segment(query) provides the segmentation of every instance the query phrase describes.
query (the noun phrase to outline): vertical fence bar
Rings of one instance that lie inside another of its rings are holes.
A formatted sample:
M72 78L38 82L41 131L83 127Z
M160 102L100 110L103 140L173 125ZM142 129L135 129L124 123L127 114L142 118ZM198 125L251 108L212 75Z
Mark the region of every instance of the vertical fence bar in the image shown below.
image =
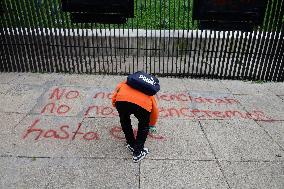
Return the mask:
M273 64L271 68L271 72L269 76L270 77L266 79L269 80L277 81L277 75L276 73L281 65L277 63L280 63L279 59L284 56L283 50L284 38L283 28L284 20L283 21L284 15L284 0L280 0L280 3L278 3L278 6L280 10L276 20L276 27L275 31L277 32L277 39L278 45L276 49L275 55L271 61ZM283 61L282 64L284 64Z
M178 76L182 75L181 74L182 68L181 64L182 63L178 64L179 54L179 49L180 45L184 45L179 43L181 42L179 41L183 41L183 35L181 38L180 33L181 29L180 28L181 23L180 22L181 5L181 1L179 0L178 0L177 5L178 9L177 14L177 21L175 19L176 18L175 15L175 10L176 4L174 5L174 31L177 30L178 34L177 39L178 37L176 44L176 48L175 45L175 40L173 46L173 51L176 55L175 59L176 71L179 66L179 71ZM176 26L175 22L176 23L177 23L177 28ZM175 0L174 3L176 3L177 2ZM181 60L181 57L180 58Z
M189 21L190 19L189 18L191 6L191 4L188 0L187 2L188 2L187 18L188 16L187 21L187 26L186 24L187 31L186 29L187 33L187 37L186 42L185 53L184 57L185 56L184 62L185 66L187 64L188 66L186 75L189 76L190 76L190 60L191 56L190 58L191 51L190 53L192 42L192 38L193 40L192 33L193 35L193 30L190 30ZM188 48L189 38L190 40L191 39L190 46L189 50ZM189 51L188 61L187 62L187 57ZM189 37L189 32L192 35L190 36ZM184 15L186 15L185 13Z
M83 57L85 49L84 44L84 30L80 29L84 27L82 26L85 24L81 23L77 23L79 24L75 24L77 25L78 36L77 40L78 39L79 55L80 62L80 66L78 68L78 73L80 74L84 72L83 69L84 71L84 62ZM79 26L81 27L78 27Z
M50 17L48 17L49 13L49 3L46 1L44 1L45 11L42 13L46 16L43 16L46 18L45 23L46 24L45 27L47 27L49 43L48 45L50 46L50 56L51 68L52 72L58 72L59 69L58 68L57 61L58 63L56 56L55 57L56 52L54 42L54 38L53 34L54 32L52 28L52 23Z
M70 72L71 68L71 64L70 60L69 55L70 52L67 52L71 49L67 46L70 46L71 45L70 38L71 38L70 34L70 30L68 26L69 25L68 21L69 22L68 18L63 14L62 7L62 3L61 5L60 1L56 1L58 2L58 6L59 10L57 8L57 10L60 14L59 18L60 16L61 25L60 29L62 29L64 33L62 39L64 41L61 41L63 48L62 47L64 57L63 60L65 60L64 63L64 72L66 73Z
M0 72L7 72L8 70L7 65L8 67L9 61L9 57L6 56L8 55L7 50L8 44L7 39L6 37L7 33L5 29L6 28L3 19L4 21L4 15L0 15L0 48L1 46L0 53L0 59L1 57L0 66ZM3 2L0 2L0 3L4 10L4 7Z
M21 13L22 11L19 5L21 3L17 1L13 4L12 10L13 9L17 18L16 25L17 25L15 28L16 32L15 37L17 42L16 42L15 46L17 49L19 53L18 55L19 59L18 58L19 66L20 70L17 71L20 71L24 72L28 69L25 68L28 68L28 63L25 51L25 44L24 35L22 31L22 24L24 23L23 19L24 20L23 16L18 13Z
M5 18L7 29L7 35L9 36L8 39L7 44L9 55L12 61L8 65L8 71L11 72L18 72L22 71L18 69L19 65L18 64L18 58L15 57L18 56L17 47L15 44L17 43L14 36L13 37L15 29L16 30L14 26L15 22L14 17L15 16L11 15L13 13L12 4L9 4L7 0L4 0L4 4L6 5L6 10L8 13L6 19Z
M275 81L282 82L284 81L284 41L282 40L281 41L281 47L279 53L279 54L276 65L280 66L278 68L278 69L276 68L277 73L275 73ZM282 22L281 33L282 38L283 40L284 34L283 35L284 30L284 22Z
M273 71L274 75L274 78L273 76L272 81L282 81L283 82L284 80L282 79L283 80L279 79L281 78L281 71L283 75L284 63L283 59L284 55L283 56L284 52L284 40L281 40L275 56L275 61L274 59L275 63L274 72ZM283 38L284 38L284 34L283 33L279 36ZM284 25L282 25L282 30L283 32ZM282 58L282 62L281 60Z
M240 35L241 32L239 31L234 31L233 34L234 36L236 33L236 39L233 44L232 49L233 47L232 53L232 57L230 69L228 70L228 74L226 74L228 78L236 79L235 74L237 70L236 69L238 64L237 57L237 52L241 45L242 40L238 40L241 38Z
M188 49L189 53L188 68L188 75L193 75L193 69L192 71L193 67L193 63L194 61L191 62L191 54L193 50L193 47L192 47L194 40L194 33L196 33L196 32L191 30L191 34L190 39L191 39L190 46L189 51ZM190 71L190 66L192 66L192 68Z
M153 72L152 65L152 51L153 47L152 49L153 43L153 39L152 34L153 30L151 22L149 27L150 31L150 42L149 49L150 53L149 57L150 55L149 59L150 61L149 65L150 69L150 73L155 74L155 67L154 70ZM151 11L152 7L152 0L150 0L149 2L149 6L148 4L151 13L152 15L152 9ZM153 65L155 66L155 64ZM146 8L147 10L147 7Z
M265 71L265 67L266 65L264 61L264 60L267 55L267 50L268 52L267 45L268 41L270 37L270 31L269 33L271 21L271 16L273 9L273 4L272 0L269 0L268 3L266 11L266 14L264 20L263 30L265 31L265 34L266 35L262 36L262 43L264 43L265 44L260 54L260 58L259 65L260 63L259 71L257 79L259 80L263 80L263 76Z
M12 27L9 29L11 29L9 35L10 35L12 39L10 42L12 43L11 46L13 50L14 48L13 52L14 52L12 56L14 57L15 61L14 65L13 66L13 71L19 72L23 72L25 71L21 64L22 60L23 62L21 54L19 51L18 45L19 41L19 32L17 27L19 24L19 20L18 22L19 16L15 14L17 14L17 12L14 8L15 4L15 2L11 2L11 4L9 4L9 8L10 8L9 12L10 18L10 22Z
M222 71L224 67L223 61L224 57L223 53L224 55L226 52L225 39L227 39L230 37L226 36L226 33L229 33L225 31L221 31L223 32L219 32L222 33L221 45L220 45L221 47L218 59L217 75L217 76L220 80L222 78L222 74L224 73ZM225 50L224 48L225 45ZM223 55L223 57L221 56Z
M269 66L269 62L267 62L268 57L272 55L270 55L271 49L270 51L271 45L271 41L274 41L273 36L273 24L274 20L273 18L275 14L275 9L276 4L274 0L272 3L271 1L271 8L269 12L270 14L268 15L270 15L268 19L269 20L267 23L267 31L268 36L266 36L264 40L265 42L265 50L262 52L261 57L262 55L261 61L262 67L262 71L259 76L259 80L265 80L265 76Z
M223 39L223 40L225 43L225 44L221 46L223 47L224 45L224 50L221 49L222 54L223 53L221 66L222 66L220 74L220 78L224 78L225 75L224 74L228 68L228 61L225 61L227 57L228 51L228 42L229 44L232 39L231 38L231 31L228 31L223 33L226 34L227 32L227 35L223 35L224 38L225 36L226 40ZM220 56L221 58L221 55Z
M55 14L56 22L56 27L59 32L59 38L60 54L62 62L60 63L64 64L61 66L62 72L67 72L68 69L69 71L70 65L70 61L67 57L66 52L66 43L67 41L65 35L66 37L66 29L69 29L67 28L66 28L61 9L61 5L60 1L56 0L53 0L53 6L52 11L53 9L53 14ZM62 26L63 24L63 28Z
M179 64L181 68L183 63L184 68L182 72L182 75L185 75L186 67L185 61L182 61L186 59L185 55L185 51L184 51L187 46L184 46L185 39L187 41L185 37L185 23L186 19L183 19L182 30L182 42L181 47L178 47L178 56L180 56L180 60ZM186 16L185 9L186 11L186 7L185 0L181 1L183 2L182 4L183 8L182 15ZM179 17L178 20L180 19Z
M96 51L97 49L95 48L94 39L94 34L93 30L94 32L94 26L92 22L91 24L91 44L92 48L91 53L92 51L92 57L90 54L90 58L91 56L93 60L93 68L91 63L90 65L90 74L94 73L93 72L93 70L95 74L96 72L96 58L95 60L96 55ZM99 56L98 54L97 56Z
M40 51L41 57L41 63L43 66L42 72L50 72L52 66L51 65L51 58L47 58L46 56L48 55L51 57L50 49L50 45L47 39L49 39L49 37L46 24L45 19L46 16L43 16L44 13L42 13L41 6L43 4L38 4L36 8L36 5L35 5L37 17L40 21L38 25L41 35L37 36L40 38L41 48L41 53Z
M207 31L201 30L200 37L199 36L199 41L198 45L199 43L198 47L199 45L198 50L197 57L196 61L197 59L196 68L196 76L201 77L202 77L201 71L199 74L200 69L199 71L198 68L198 66L202 66L200 65L199 65L201 61L200 60L200 56L201 56L200 54L202 50L204 50L202 46L206 44L206 42L207 38L205 36L205 42L203 38L203 33ZM197 38L198 40L198 37Z
M218 31L214 31L214 37L215 51L213 56L211 57L214 58L213 65L211 68L212 68L211 78L214 79L212 78L216 78L216 74L217 74L215 70L218 63L217 60L219 49L219 48L220 32Z
M1 63L3 70L0 71L10 72L9 66L13 61L11 56L10 53L9 49L11 45L9 45L9 32L7 28L8 28L7 23L7 18L4 16L8 14L6 6L4 6L4 2L1 2L3 7L3 10L6 10L0 21L1 27L1 36L2 50L1 50L3 58L2 57L3 62ZM5 59L5 64L4 62Z
M98 27L96 23L95 25L96 31L95 29L96 33L96 48L98 56L98 62L97 60L98 66L98 71L96 71L96 73L100 73L100 69L101 71L100 66L100 53L101 55L99 46L98 31ZM96 65L95 67L97 67Z
M263 78L267 81L267 80L271 80L270 74L271 76L271 70L273 66L274 62L274 61L275 53L277 50L281 37L279 40L280 34L280 30L279 32L280 27L278 26L281 26L279 21L282 19L283 19L283 4L282 0L276 0L278 1L274 1L273 18L272 22L271 27L272 36L270 37L273 38L269 40L268 49L268 53L267 51L268 56L266 56L265 62L267 62L267 67L266 72Z
M209 78L210 74L209 75L211 68L212 70L211 66L211 62L213 61L208 62L209 60L209 55L211 60L212 60L212 55L214 42L213 44L212 39L212 30L209 30L209 34L208 39L209 37L208 45L206 49L207 50L203 52L206 54L205 63L204 73L206 78ZM204 53L202 56L204 57ZM209 69L209 70L206 69L210 68ZM212 44L212 48L211 46ZM211 53L211 57L210 55ZM204 61L203 59L202 61Z
M88 50L88 46L87 46L85 41L89 39L88 38L87 36L88 30L84 28L87 28L85 23L82 23L80 27L85 29L81 29L82 33L81 39L82 43L80 44L82 51L83 51L81 56L82 62L81 69L81 73L87 73L88 66L87 65L87 60L86 53L87 55L86 51Z
M251 44L251 36L250 32L244 32L244 42L243 47L241 52L240 63L241 65L238 70L238 75L237 73L238 78L244 79L248 79L246 78L248 77L244 76L244 74L246 67L246 61L248 54Z
M227 67L224 74L224 78L227 79L231 79L232 77L231 78L230 73L232 73L233 60L235 59L231 58L231 54L235 52L231 52L236 50L233 50L235 46L235 44L234 46L236 40L235 37L235 33L236 33L235 31L231 31L232 37L229 42L230 43L228 52L227 63ZM229 76L228 74L229 72Z
M141 62L146 65L146 67L145 71L148 72L148 21L146 20L145 24L145 28L146 32L144 33L146 33L145 42L146 43L145 46L144 50L146 57L145 56L146 61L144 62L145 61ZM147 1L145 0L145 5L143 6L142 4L142 10L147 10ZM150 72L151 74L151 71Z
M209 37L207 35L208 31L205 30L205 36L204 45L202 49L201 59L202 60L197 62L200 62L201 66L200 64L200 70L199 68L200 75L201 77L205 77L206 76L205 72L206 74L206 68L207 64L206 60L204 63L204 61L206 50L209 46L209 44L208 45L207 47L207 43L209 43L211 43L210 42L210 38L211 30L209 36ZM209 42L208 42L208 37L209 38L209 41ZM202 67L204 66L205 68ZM204 65L205 63L205 67Z
M42 55L42 51L40 50L40 46L42 46L42 42L43 32L42 34L40 27L41 29L43 23L41 23L41 19L39 19L41 11L42 10L39 10L37 15L33 18L33 25L32 29L34 30L34 36L36 36L32 39L34 40L33 47L34 52L35 50L35 55L37 59L36 60L36 66L39 72L44 72L44 64L45 60L43 56ZM29 10L31 14L31 15L35 12L36 6L35 1L31 2ZM41 7L37 7L40 9L41 9Z

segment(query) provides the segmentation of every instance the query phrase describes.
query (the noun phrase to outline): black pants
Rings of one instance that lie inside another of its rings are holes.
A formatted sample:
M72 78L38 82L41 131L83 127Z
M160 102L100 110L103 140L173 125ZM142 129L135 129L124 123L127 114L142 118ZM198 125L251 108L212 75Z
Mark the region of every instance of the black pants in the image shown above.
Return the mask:
M149 130L150 112L135 104L129 102L119 101L117 102L116 103L116 108L119 114L121 126L123 131L124 132L127 143L131 145L134 149L134 154L136 155L140 153L140 152L144 147L145 141L146 141ZM136 139L135 139L131 123L130 115L133 114L138 120L139 121L138 126L138 130L137 134Z

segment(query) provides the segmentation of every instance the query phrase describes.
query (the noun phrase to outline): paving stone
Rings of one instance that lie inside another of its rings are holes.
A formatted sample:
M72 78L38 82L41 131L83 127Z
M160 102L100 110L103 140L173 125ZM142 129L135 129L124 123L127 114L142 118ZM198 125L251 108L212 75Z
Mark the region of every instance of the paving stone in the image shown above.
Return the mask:
M271 137L280 145L281 145L284 150L284 121L267 122L262 121L258 121L258 124L262 126L262 128L264 128L266 132L268 132Z
M270 95L261 94L257 95L239 95L235 96L239 101L246 111L250 112L257 111L261 112L268 117L263 119L267 120L284 120L284 102L276 96L274 95ZM257 120L261 120L261 117L260 119Z
M276 162L229 162L223 161L225 162L220 162L225 175L231 188L240 189L256 188L261 189L277 189L284 188L284 161Z
M251 160L258 161L279 161L284 159L284 152L266 133L258 124L251 120L200 120L201 124L209 140L218 159L230 161L247 161Z
M83 136L85 140L73 140L70 145L70 152L76 157L86 157L107 158L111 158L120 159L124 158L128 159L129 163L132 163L132 154L126 148L126 142L124 136L120 137L121 132L117 133L117 128L120 128L119 119L117 118L90 118L88 119L84 119L82 126L80 130L83 133L87 133Z
M106 79L101 80L100 84L99 82L99 87L102 88L113 91L120 82L126 81L127 77L128 76L118 76L116 77L109 77Z
M83 118L69 117L48 116L36 115L29 115L19 123L15 129L15 132L13 136L15 146L13 148L12 154L15 156L26 156L30 157L34 156L39 157L70 157L74 156L70 148L70 144L73 139L75 141L82 140L82 134L75 134L78 128L80 123L82 123Z
M167 120L159 120L157 126L158 134L149 135L147 141L145 145L149 148L151 153L148 156L148 158L155 159L175 159L198 160L214 160L214 156L206 139L200 127L198 122L194 121Z
M89 105L88 105L92 99L93 95L93 89L84 87L72 86L53 86L47 90L44 95L42 95L37 104L34 108L32 112L35 113L46 115L67 116L83 116L84 112Z
M6 82L6 84L12 81L21 75L22 74L14 73L5 73L1 72L0 75L0 83L5 84Z
M0 94L0 105L1 103L0 110L2 112L9 112L26 113L30 112L32 109L37 103L37 99L40 97L44 90L44 87L39 86L21 85L17 85L13 87L5 94L6 95Z
M79 158L63 159L35 158L16 158L1 158L0 165L0 188L7 188L61 188L91 188L139 188L139 169L138 164L130 163L126 160L110 159L106 160L102 159L85 159Z
M284 83L282 82L268 82L263 84L265 88L269 89L268 90L276 95L284 95Z
M14 129L19 122L26 116L25 114L11 113L6 113L0 112L0 126L1 130L0 135L0 144L1 142L0 149L0 155L8 155L13 151L14 141L14 137L15 129Z
M141 177L140 175L141 188L228 188L225 180L222 175L220 170L215 161L193 161L171 160L146 160L141 163Z
M44 85L46 83L52 83L56 81L56 80L60 80L62 76L60 74L50 73L46 74L36 73L24 73L26 74L22 74L10 83L15 84L19 84L24 85L22 84L35 85Z
M214 91L214 87L212 90L209 89L212 88L208 82L208 80L198 79L186 79L188 80L183 80L183 82L181 84L187 89L185 90L191 91Z
M94 87L98 86L105 80L103 75L96 75L78 74L62 74L60 80L58 81L57 82L58 85L69 86L73 86L90 87Z
M11 84L1 84L0 82L0 94L6 94L7 92L12 86Z
M262 94L272 94L272 92L268 86L264 83L256 83L249 81L244 82L246 81L230 80L224 80L220 82L234 94L245 94L249 95Z
M159 79L160 85L160 92L168 92L179 91L183 91L187 90L186 86L183 85L184 81L182 79L176 78L168 78L156 77Z

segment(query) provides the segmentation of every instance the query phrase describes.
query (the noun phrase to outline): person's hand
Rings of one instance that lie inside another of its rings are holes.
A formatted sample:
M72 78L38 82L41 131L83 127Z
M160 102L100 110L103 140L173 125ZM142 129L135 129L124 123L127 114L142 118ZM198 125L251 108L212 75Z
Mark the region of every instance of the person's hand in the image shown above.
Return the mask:
M153 133L157 133L157 130L155 126L149 126L149 132L153 134Z

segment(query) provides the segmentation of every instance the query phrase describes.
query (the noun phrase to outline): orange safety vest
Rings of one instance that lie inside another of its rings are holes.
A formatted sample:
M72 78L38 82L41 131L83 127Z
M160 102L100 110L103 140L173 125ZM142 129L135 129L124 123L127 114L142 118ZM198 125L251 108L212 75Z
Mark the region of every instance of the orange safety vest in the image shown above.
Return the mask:
M112 96L112 104L115 108L115 102L118 101L125 101L133 103L138 105L143 108L149 112L151 112L150 116L150 120L149 125L151 126L155 126L158 118L158 114L159 112L158 110L156 101L154 96L149 96L133 88L126 84L126 81L125 81L118 84Z

